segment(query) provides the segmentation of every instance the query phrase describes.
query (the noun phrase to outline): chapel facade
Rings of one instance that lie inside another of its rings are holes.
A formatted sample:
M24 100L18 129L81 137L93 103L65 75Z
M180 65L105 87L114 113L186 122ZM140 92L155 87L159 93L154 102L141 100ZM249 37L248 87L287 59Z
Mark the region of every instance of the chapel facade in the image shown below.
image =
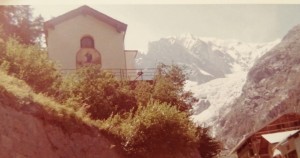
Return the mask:
M87 6L82 6L78 8L45 22L46 40L49 58L56 61L60 64L62 71L72 71L86 65L99 65L104 70L109 70L119 72L123 73L118 75L124 75L128 77L127 71L135 69L135 58L137 54L137 50L125 50L124 42L127 26L127 24L123 23Z

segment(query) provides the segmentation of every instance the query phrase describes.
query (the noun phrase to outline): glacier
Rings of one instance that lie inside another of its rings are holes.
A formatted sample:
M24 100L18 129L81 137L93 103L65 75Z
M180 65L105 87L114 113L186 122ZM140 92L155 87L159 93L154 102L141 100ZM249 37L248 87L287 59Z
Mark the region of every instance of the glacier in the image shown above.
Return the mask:
M182 65L189 78L184 89L193 92L195 97L200 101L193 106L191 118L196 124L203 125L212 126L227 113L231 110L230 104L242 93L242 88L246 80L247 73L249 70L259 58L281 41L280 39L264 43L250 43L232 39L221 39L209 37L199 37L189 33L178 36L170 36L159 39L161 40L149 42L148 52L137 55L137 62L136 66L140 68L153 68L159 63Z

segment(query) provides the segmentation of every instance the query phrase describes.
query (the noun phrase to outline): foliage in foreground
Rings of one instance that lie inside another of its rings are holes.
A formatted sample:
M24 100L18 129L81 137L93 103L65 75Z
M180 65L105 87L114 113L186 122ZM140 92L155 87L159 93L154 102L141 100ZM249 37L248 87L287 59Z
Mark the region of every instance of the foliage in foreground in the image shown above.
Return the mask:
M139 105L143 106L147 105L150 101L156 101L160 103L166 103L176 107L178 110L188 112L191 108L192 104L198 100L193 97L191 92L184 91L184 84L186 77L182 70L178 65L167 66L162 64L158 67L158 72L154 79L152 84L148 82L144 81L128 82L130 81L122 81L116 78L110 72L100 71L99 67L95 66L85 67L74 72L65 77L59 89L59 96L56 97L62 102L72 99L78 100L82 105L86 105L89 112L94 119L105 119L112 115L127 112L131 110L135 111Z
M75 121L80 124L83 123L88 125L97 127L101 130L118 140L116 143L129 157L192 157L192 154L196 154L196 149L199 148L199 150L206 153L213 152L209 145L212 141L206 141L208 137L211 140L214 140L205 132L198 131L203 129L199 127L198 128L190 121L186 112L180 111L175 107L164 103L152 102L145 106L141 106L134 112L129 112L122 115L114 115L105 120L94 120L89 117L84 108L76 108L58 103L52 99L42 94L37 94L23 81L10 76L0 70L0 98L5 90L6 91L15 96L14 104L20 104L15 106L34 106L31 104L37 104L39 105L51 114L52 114L65 121L61 121L61 126L65 126L68 128L74 128L74 124L69 125L71 121ZM6 99L8 99L6 94Z
M196 145L198 141L196 126L190 121L186 112L179 111L176 107L166 104L161 104L157 102L153 102L145 106L140 106L135 113L129 113L125 116L116 115L111 117L105 121L101 123L103 128L118 137L123 147L130 157L190 157L195 153Z
M64 101L68 99L73 98L83 105L87 105L87 110L91 115L93 119L103 119L107 118L111 115L118 113L122 113L128 111L136 105L136 101L133 94L129 87L128 83L117 80L111 73L105 72L100 71L100 67L94 66L92 67L82 68L74 73L69 75L65 78L60 86L59 93L59 100Z
M80 108L76 109L60 104L53 99L48 97L43 94L39 93L38 94L33 91L31 87L22 80L16 78L7 74L8 73L0 69L0 92L1 106L7 105L13 107L20 109L23 107L27 106L28 108L32 108L37 105L39 106L50 114L62 119L63 120L70 120L68 118L73 118L78 123L84 123L88 125L92 125L94 121L90 119L89 116L84 108ZM33 113L38 111L38 107Z
M220 147L217 141L209 136L208 132L193 124L189 119L189 110L192 104L196 100L190 92L185 92L183 89L186 78L181 69L176 65L170 66L162 65L158 69L159 71L152 84L148 82L142 81L131 83L118 80L113 75L108 72L100 71L99 67L85 67L66 77L60 87L59 92L61 101L73 99L86 107L93 119L100 119L99 127L111 135L119 141L121 147L129 157L191 157L198 150L203 149L204 158L208 155L212 157L219 152ZM206 144L199 140L202 138L211 141ZM209 149L211 146L216 148Z
M55 87L54 86L56 82L60 81L61 77L59 71L57 71L55 63L53 61L49 60L46 52L35 46L29 46L21 44L16 40L10 39L5 43L1 43L0 54L0 68L8 73L9 75L14 76L25 81L29 85L37 92L52 93Z

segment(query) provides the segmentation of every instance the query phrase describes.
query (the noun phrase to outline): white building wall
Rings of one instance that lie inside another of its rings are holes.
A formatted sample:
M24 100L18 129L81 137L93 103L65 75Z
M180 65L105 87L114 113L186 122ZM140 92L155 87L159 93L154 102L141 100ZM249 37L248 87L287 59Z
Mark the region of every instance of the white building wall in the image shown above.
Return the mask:
M49 28L47 38L48 52L51 59L55 60L61 65L61 69L76 69L76 55L80 48L80 39L84 36L90 35L94 38L95 48L100 52L101 56L102 69L125 69L126 67L124 48L124 32L119 33L115 28L91 16L87 15L79 15L75 17L67 20L55 25L53 29Z
M127 50L125 51L126 61L126 68L129 69L135 69L135 58L138 52L136 51L138 50Z

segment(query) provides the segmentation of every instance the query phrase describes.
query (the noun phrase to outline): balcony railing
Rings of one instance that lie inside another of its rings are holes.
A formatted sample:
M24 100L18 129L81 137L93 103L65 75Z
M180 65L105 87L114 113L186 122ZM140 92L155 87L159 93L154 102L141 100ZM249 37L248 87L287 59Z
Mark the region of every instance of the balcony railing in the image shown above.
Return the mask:
M111 73L117 78L123 80L128 80L132 81L137 80L153 80L156 73L157 68L145 68L143 69L102 69L102 71L110 72ZM76 71L76 69L61 69L62 73L65 74L70 73Z

